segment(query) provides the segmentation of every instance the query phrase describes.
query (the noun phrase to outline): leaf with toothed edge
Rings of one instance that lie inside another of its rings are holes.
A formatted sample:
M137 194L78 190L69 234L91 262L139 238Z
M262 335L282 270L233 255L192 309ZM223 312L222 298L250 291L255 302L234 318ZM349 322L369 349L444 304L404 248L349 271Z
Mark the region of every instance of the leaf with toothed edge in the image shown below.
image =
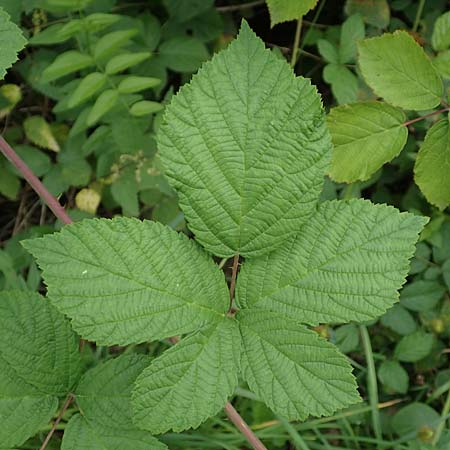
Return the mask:
M428 219L408 213L401 213L393 207L373 204L365 200L323 202L315 214L299 231L298 235L287 241L283 247L268 256L246 261L239 276L236 289L237 301L242 308L265 309L283 313L301 322L313 325L323 322L342 322L370 320L382 314L398 300L398 290L404 282L409 268L409 259L413 256L418 235Z
M196 238L207 250L221 257L228 257L238 253L245 257L252 257L272 251L309 219L316 205L323 183L323 175L329 161L331 144L319 95L309 81L301 77L296 77L288 64L274 55L243 21L238 37L223 51L217 54L199 70L190 83L182 87L166 109L163 123L158 132L158 148L169 182L178 191L181 207Z
M66 226L60 232L40 238L24 241L23 245L34 255L43 272L43 278L48 287L48 297L57 308L71 319L74 329L87 339L105 345L124 345L168 337L193 331L210 322L215 322L223 317L228 308L229 296L224 275L205 252L186 236L158 223L127 218L86 220Z
M287 316L269 311L243 310L237 316L242 338L242 368L243 376L251 388L273 411L282 415L290 420L304 420L310 415L318 416L329 415L337 410L360 401L355 380L350 363L335 347L313 331L308 329L297 321Z
M229 397L233 394L238 382L240 350L240 338L237 324L234 319L226 318L214 326L208 327L188 336L153 361L147 369L138 377L132 398L134 410L134 421L141 428L156 434L164 433L170 429L176 432L197 427L208 418L218 413L224 406Z

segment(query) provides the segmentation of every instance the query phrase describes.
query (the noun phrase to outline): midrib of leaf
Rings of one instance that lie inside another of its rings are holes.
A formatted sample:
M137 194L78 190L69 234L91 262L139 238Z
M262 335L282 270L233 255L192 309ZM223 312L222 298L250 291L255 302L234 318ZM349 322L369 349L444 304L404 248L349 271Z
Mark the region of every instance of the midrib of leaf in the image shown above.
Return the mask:
M313 274L319 271L324 267L335 260L337 258L345 255L356 250L360 249L367 244L383 238L385 236L376 236L375 238L369 239L365 241L360 245L351 248L343 252L335 254L329 259L322 264L304 273L303 275L296 279L287 281L285 284L279 284L277 288L260 298L256 301L252 303L252 307L260 302L269 298L273 295L282 291L287 288L296 287L296 283L300 282ZM325 292L328 294L336 294L351 295L350 293L344 292ZM303 289L308 290L314 290L310 288L302 287ZM369 272L359 272L366 274L374 272L371 271ZM316 237L316 242L319 240L320 236ZM344 272L336 271L335 273L339 274ZM319 290L315 291L323 293L324 291ZM394 253L391 249L388 253ZM384 269L381 273L387 273ZM397 230L402 231L403 227ZM312 246L312 251L314 251L314 246ZM376 295L375 293L370 295ZM325 224L324 228L327 226ZM345 233L343 235L345 238ZM379 296L382 298L384 296Z
M109 273L110 274L141 286L145 289L164 294L181 301L181 305L165 310L160 310L158 314L179 308L189 306L215 314L220 317L224 317L224 314L200 304L189 300L171 292L156 288L156 287L146 284L139 280L129 277L106 268L100 264L96 264L90 261L89 262L76 257L72 253L71 258L80 263L86 264ZM123 322L149 316L154 316L156 313L150 313L131 317L108 321L104 320L101 322L106 323L110 323ZM90 294L84 298L99 298L114 297L117 295L123 295L130 292L129 291L118 294L100 295L94 295ZM99 257L94 254L92 249L88 247L78 235L72 233L85 248L95 256ZM65 257L67 254L52 250L52 253ZM80 298L79 294L68 295L64 293L64 297L73 297ZM60 241L60 246L65 247L64 242ZM116 250L110 245L110 246L117 255ZM72 231L69 226L66 230ZM161 278L156 274L161 281Z
M300 364L294 360L279 347L277 347L267 340L255 330L251 327L247 327L247 330L249 330L276 353L280 353L285 358L294 364L296 373L298 380L303 387L314 399L318 403L325 409L327 405L321 401L313 394L314 390L306 385L299 372L303 370L311 375L312 378L321 382L323 379L307 367ZM277 367L274 367L269 356L261 345L261 349L268 366L271 368L272 375L274 376L280 387L283 387L283 383L277 378ZM317 351L317 346L311 345L301 344L300 347L309 347ZM297 413L301 414L301 410L297 408L295 402L290 403L295 406ZM252 371L255 382L257 379L254 373L251 365L249 363L250 370ZM296 345L295 341L291 344L285 341L284 345ZM327 360L327 364L343 367L337 364L334 364ZM328 381L343 381L338 379L331 379ZM288 392L284 389L283 389L288 398L289 397ZM333 397L332 393L328 391L331 397Z

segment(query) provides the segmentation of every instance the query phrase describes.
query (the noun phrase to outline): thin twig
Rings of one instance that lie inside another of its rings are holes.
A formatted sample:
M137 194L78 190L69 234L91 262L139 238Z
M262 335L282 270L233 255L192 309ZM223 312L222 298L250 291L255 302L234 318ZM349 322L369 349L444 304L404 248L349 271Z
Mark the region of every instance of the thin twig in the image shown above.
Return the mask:
M298 18L295 34L294 41L291 58L291 62L290 63L293 68L296 66L298 53L299 46L302 26L302 18L300 18L299 20Z
M62 408L51 429L47 435L44 441L39 450L44 450L47 446L58 425L74 398L73 394L71 392L67 397L65 402Z
M226 12L231 12L235 11L249 8L261 5L265 3L265 0L257 0L252 2L241 4L233 5L218 7L217 6L216 10L223 13Z
M0 138L0 150L4 155L20 172L26 180L51 210L58 219L65 224L71 223L72 221L64 209L55 198L50 193L21 158L17 154L5 140L1 135Z
M449 107L434 111L428 114L421 116L417 118L413 119L407 121L402 124L404 126L408 126L412 124L425 119L432 116L450 111L450 109Z
M239 253L235 254L233 260L232 272L232 276L230 284L230 298L229 313L231 310L234 297L236 281L238 268L239 258Z
M260 440L254 433L229 401L224 408L225 412L229 418L252 446L256 450L268 450L265 446Z

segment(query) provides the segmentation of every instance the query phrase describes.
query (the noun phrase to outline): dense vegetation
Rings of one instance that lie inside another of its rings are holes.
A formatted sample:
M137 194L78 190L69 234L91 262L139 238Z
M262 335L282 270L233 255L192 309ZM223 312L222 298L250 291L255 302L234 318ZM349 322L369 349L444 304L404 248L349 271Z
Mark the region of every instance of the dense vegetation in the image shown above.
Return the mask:
M450 125L450 12L446 0L313 1L273 0L251 2L178 0L132 2L117 0L0 0L0 114L4 138L69 214L55 216L17 169L0 154L0 449L245 449L258 437L267 449L450 449ZM175 296L186 302L179 317L163 310ZM254 432L249 434L238 428L233 406ZM148 297L160 315L154 318L145 302ZM242 166L247 179L240 191Z

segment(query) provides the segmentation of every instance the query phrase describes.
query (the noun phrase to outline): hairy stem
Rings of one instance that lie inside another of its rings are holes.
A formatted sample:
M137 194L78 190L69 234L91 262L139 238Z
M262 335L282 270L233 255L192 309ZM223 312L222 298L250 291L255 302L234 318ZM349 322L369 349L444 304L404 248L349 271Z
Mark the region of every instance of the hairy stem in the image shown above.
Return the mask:
M234 297L236 281L238 269L239 257L239 253L235 254L233 260L232 273L232 277L231 279L229 293L230 291L230 296L229 313L231 310Z
M439 110L436 110L430 113L407 121L402 124L404 126L408 126L412 124L425 119L429 117L450 111L450 107L446 107Z
M298 53L299 49L300 40L302 25L302 18L299 18L297 22L296 30L295 34L294 41L291 58L291 63L290 63L293 68L296 66Z
M58 219L65 224L71 223L72 221L64 209L55 198L45 187L26 164L5 140L1 135L0 138L0 150L9 161L16 167L26 180L40 197L47 205Z
M51 429L47 435L44 441L39 450L44 450L47 446L57 427L62 418L70 405L74 398L73 394L70 393L67 397L65 402L62 408Z
M254 433L243 419L230 402L228 402L224 408L225 412L229 418L252 446L256 450L268 450L265 446Z

